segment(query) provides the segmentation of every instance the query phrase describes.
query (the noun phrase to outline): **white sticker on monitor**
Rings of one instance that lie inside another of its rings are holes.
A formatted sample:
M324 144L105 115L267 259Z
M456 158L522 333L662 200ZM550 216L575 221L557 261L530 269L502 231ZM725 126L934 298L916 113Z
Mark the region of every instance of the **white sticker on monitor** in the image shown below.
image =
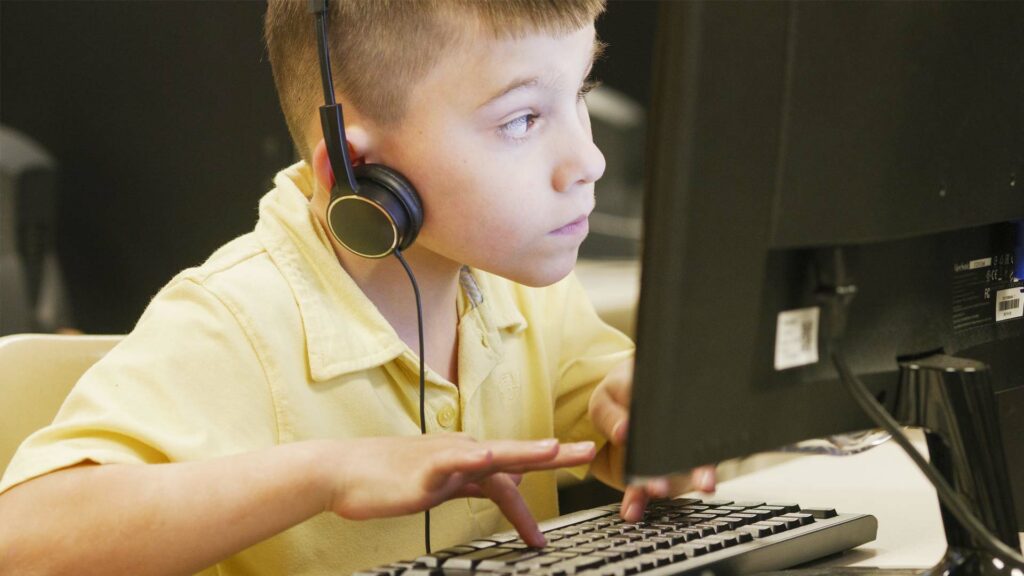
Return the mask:
M1000 321L1018 318L1024 316L1024 288L1018 287L997 291L996 294L996 321Z
M970 261L969 265L969 269L972 270L990 267L992 264L992 258L984 258Z
M807 308L780 312L777 321L774 369L780 370L813 364L819 362L818 347L818 339L820 312L818 307Z

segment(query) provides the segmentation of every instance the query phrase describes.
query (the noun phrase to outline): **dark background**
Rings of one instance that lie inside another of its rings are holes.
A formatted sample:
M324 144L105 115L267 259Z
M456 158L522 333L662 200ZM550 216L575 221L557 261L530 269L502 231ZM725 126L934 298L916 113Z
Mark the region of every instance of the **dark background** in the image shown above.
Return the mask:
M252 229L257 217L257 201L270 187L274 173L293 162L295 154L278 104L262 39L263 2L43 2L0 1L0 122L33 138L55 156L60 168L55 242L67 282L76 327L88 333L122 333L130 330L152 296L178 271L200 263L220 245ZM595 77L642 103L648 102L651 47L656 11L654 2L613 1L598 24L599 34L610 46L606 58L595 66Z

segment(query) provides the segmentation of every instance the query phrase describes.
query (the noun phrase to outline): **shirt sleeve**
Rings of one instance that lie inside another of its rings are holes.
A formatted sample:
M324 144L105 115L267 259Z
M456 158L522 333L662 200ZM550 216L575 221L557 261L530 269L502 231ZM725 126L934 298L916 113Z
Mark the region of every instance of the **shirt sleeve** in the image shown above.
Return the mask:
M154 298L133 331L77 381L52 424L34 433L22 443L0 481L0 493L33 478L79 463L160 463L214 458L276 444L278 435L274 404L262 363L245 331L226 305L198 282L186 278L173 281Z
M633 357L635 348L633 342L625 335L601 320L575 274L562 281L562 289L558 291L554 309L562 311L560 353L558 359L558 374L555 389L555 434L562 442L593 441L599 451L607 440L595 427L588 415L589 399L595 388L614 366ZM581 480L589 472L589 464L567 470Z

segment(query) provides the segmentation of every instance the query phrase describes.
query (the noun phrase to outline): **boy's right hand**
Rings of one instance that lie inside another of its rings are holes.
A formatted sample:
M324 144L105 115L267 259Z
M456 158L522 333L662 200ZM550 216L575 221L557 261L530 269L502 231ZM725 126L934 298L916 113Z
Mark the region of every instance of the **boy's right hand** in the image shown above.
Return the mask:
M322 441L318 451L326 497L325 508L349 519L364 519L405 515L425 510L452 498L463 497L486 497L494 501L527 543L532 546L544 546L545 540L517 488L521 476L524 472L574 466L591 461L596 453L592 441L560 445L555 439L538 441L477 441L464 434L432 434L424 436L363 438L343 441Z

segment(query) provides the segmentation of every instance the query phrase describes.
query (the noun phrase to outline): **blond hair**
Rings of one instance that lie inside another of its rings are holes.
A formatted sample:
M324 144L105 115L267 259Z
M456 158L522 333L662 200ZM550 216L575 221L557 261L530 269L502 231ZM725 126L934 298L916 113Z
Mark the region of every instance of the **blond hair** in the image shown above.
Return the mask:
M569 33L592 23L604 11L604 0L333 0L330 4L329 45L335 90L352 106L376 124L386 127L400 121L406 112L407 96L417 81L423 78L444 51L469 30L477 30L499 37L518 37L533 32ZM269 0L264 25L264 33L279 99L290 133L302 157L310 162L307 131L323 99L313 15L308 10L306 0Z

